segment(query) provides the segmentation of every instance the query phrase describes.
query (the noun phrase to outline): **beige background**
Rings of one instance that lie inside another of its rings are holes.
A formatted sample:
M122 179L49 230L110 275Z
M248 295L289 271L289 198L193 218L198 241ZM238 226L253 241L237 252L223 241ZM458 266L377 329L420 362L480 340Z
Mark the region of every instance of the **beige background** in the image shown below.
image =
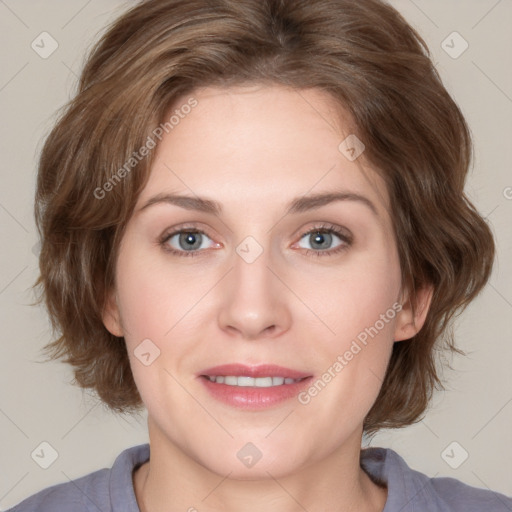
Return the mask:
M105 25L132 3L115 0L18 0L0 0L0 61L1 155L0 222L2 237L0 253L0 297L2 336L0 364L0 509L5 509L41 489L111 465L122 449L147 441L145 417L121 417L108 413L90 397L68 383L73 379L70 369L60 362L39 364L40 349L51 337L44 310L28 305L33 299L29 288L37 276L37 242L32 210L37 156L43 136L49 131L57 111L72 95L85 52ZM512 263L512 167L512 68L510 64L512 8L511 0L393 0L392 4L419 30L430 46L446 86L458 102L472 127L476 146L476 161L466 190L492 225L498 244L498 258L490 284L457 322L457 343L470 355L453 360L454 371L446 371L448 391L437 394L433 409L420 424L400 431L379 434L372 444L395 448L413 468L432 476L452 476L477 487L488 487L512 496ZM59 43L56 51L44 60L32 49L31 43L45 30ZM58 452L58 457L48 469L42 469L30 455L45 440ZM463 40L449 35L456 30L470 45L457 59L449 56L441 46L444 39L454 53L462 48ZM467 451L468 458L460 465Z

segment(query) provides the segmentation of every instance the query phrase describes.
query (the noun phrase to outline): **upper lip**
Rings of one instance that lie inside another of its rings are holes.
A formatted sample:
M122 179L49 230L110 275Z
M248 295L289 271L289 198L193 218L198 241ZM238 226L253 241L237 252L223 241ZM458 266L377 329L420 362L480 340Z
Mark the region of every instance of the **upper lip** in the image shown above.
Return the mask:
M296 370L272 364L263 364L251 366L237 363L231 363L208 368L199 373L200 376L243 376L254 377L252 378L269 376L271 377L278 376L286 378L300 379L311 376L309 374Z

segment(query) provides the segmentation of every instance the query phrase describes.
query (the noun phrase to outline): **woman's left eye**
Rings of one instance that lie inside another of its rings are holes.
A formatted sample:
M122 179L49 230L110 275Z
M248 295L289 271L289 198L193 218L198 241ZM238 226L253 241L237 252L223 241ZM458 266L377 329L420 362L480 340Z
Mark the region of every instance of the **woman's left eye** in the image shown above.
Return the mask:
M302 235L300 241L306 240L309 243L310 247L305 247L301 246L299 241L299 247L306 249L308 254L314 253L316 256L332 255L346 249L347 247L351 245L351 237L338 229L333 227L329 228L321 227L323 228L315 228ZM336 238L340 241L333 249L332 244Z

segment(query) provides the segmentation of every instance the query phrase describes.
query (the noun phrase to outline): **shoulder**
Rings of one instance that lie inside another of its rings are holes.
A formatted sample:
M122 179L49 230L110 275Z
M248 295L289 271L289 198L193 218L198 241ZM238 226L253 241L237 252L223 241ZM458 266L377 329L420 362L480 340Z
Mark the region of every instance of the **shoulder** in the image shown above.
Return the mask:
M498 512L512 512L512 498L491 490L473 487L453 478L446 477L430 478L430 483L437 496L450 506L449 510L466 512L473 511Z
M388 488L388 499L384 512L391 512L411 510L428 510L434 512L512 512L512 498L490 490L470 486L454 478L444 477L432 478L409 467L402 457L392 450L381 448L369 448L361 452L361 465L373 480L385 484Z
M87 503L88 500L98 503L99 510L103 510L100 504L105 503L105 498L108 494L108 477L110 469L102 469L77 479L68 482L60 483L44 489L30 496L6 512L47 512L59 510L63 511L87 511L91 510Z
M148 460L149 456L149 444L144 444L129 448L120 453L111 468L104 468L76 479L54 485L44 489L30 496L12 508L6 512L99 512L110 512L138 510L133 488L132 473L136 466Z

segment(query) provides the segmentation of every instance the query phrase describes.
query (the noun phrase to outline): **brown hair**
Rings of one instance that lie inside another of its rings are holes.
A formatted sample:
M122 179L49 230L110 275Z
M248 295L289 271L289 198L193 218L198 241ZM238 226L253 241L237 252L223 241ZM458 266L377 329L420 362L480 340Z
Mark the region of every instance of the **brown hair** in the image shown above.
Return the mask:
M363 157L384 177L389 192L404 284L414 291L426 283L434 285L433 300L423 328L410 341L395 343L381 392L363 425L367 434L383 427L399 427L413 423L423 415L434 389L442 384L436 372L436 345L455 350L451 320L479 293L490 275L494 254L493 234L463 192L472 150L469 130L459 109L445 89L431 61L427 45L394 8L378 0L149 0L139 4L115 21L92 50L80 78L78 93L66 108L45 143L40 160L34 213L41 240L39 285L58 338L44 348L55 358L63 356L74 368L76 382L84 388L93 388L110 408L121 413L139 410L143 405L132 375L125 343L108 332L101 319L108 291L114 286L114 269L119 243L138 196L147 181L155 152L151 152L126 171L126 163L144 145L177 99L207 85L231 86L247 83L280 84L297 89L316 88L327 92L353 117L356 134L367 146Z

